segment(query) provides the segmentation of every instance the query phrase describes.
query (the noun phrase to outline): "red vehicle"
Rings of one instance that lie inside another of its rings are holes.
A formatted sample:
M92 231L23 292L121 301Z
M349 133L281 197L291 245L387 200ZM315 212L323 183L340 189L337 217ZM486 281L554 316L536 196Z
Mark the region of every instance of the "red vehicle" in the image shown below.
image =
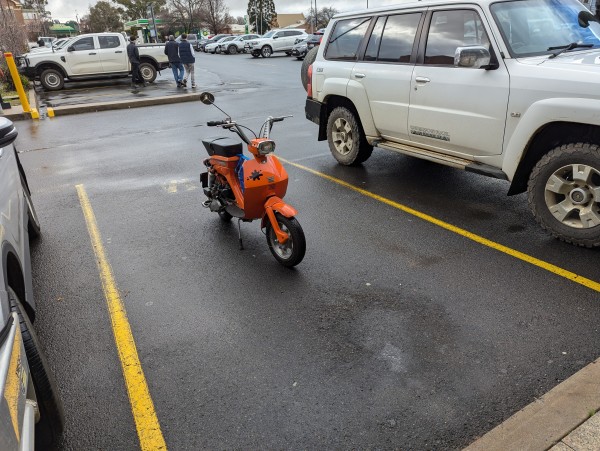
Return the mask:
M207 126L219 126L237 134L247 146L253 158L244 157L242 143L227 137L214 137L202 141L210 157L204 161L207 171L201 174L200 178L204 192L208 199L201 205L219 214L222 220L229 221L234 217L238 218L238 227L240 246L243 250L240 223L261 219L261 229L265 229L266 239L271 252L277 261L287 267L293 267L301 262L305 254L306 244L303 230L296 218L297 210L283 201L288 186L288 176L284 167L274 155L275 143L269 136L273 123L282 121L289 116L277 117L270 117L264 122L258 135L247 128L239 125L228 116L225 120L208 122ZM214 105L214 95L205 91L201 96L201 101L208 105ZM241 127L253 132L254 139L248 138Z

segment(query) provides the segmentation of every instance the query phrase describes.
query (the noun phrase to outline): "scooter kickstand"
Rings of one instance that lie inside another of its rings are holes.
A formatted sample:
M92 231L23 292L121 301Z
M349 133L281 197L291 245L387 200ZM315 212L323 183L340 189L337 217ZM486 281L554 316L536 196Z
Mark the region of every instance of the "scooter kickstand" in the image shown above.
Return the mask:
M241 232L241 225L242 219L238 219L238 234L239 238L240 250L244 250L244 249Z

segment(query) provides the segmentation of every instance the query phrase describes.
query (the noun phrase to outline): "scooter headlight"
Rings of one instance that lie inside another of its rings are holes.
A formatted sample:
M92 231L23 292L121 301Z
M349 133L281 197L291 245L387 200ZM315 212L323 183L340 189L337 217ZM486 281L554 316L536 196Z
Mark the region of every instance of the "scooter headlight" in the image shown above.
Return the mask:
M266 155L275 151L275 142L271 140L266 140L261 142L258 145L258 153L261 155Z

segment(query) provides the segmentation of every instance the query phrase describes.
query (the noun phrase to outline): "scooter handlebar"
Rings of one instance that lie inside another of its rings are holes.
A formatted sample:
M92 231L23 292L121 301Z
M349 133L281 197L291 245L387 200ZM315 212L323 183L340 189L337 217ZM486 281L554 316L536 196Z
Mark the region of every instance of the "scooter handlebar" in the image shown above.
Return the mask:
M209 121L207 122L207 126L211 127L214 126L218 126L227 124L229 122L225 121L221 120L222 121Z

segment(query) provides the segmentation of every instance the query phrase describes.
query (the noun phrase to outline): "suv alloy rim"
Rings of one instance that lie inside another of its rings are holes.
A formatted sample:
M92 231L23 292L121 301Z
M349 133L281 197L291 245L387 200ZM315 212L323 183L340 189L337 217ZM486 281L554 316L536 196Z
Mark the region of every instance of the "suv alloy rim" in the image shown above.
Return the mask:
M50 73L45 75L45 80L46 84L50 87L56 87L60 85L60 79L58 75L54 73Z
M573 228L584 229L600 226L600 171L591 166L584 164L572 164L560 168L551 175L546 183L544 196L546 205L553 216L561 223Z
M354 144L354 141L352 133L352 129L349 123L343 118L338 118L334 123L332 129L332 137L333 143L336 149L340 154L344 155L348 155L351 151Z

